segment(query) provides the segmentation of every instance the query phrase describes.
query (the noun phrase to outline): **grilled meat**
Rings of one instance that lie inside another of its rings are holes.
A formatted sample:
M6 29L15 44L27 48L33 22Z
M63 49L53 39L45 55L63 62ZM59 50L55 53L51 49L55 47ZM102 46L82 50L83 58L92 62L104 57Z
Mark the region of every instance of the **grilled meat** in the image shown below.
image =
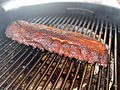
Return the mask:
M12 22L7 28L5 32L7 37L20 43L22 43L29 46L30 45L34 47L35 48L37 47L44 50L44 49L49 51L51 52L55 51L53 52L60 54L64 54L64 56L68 56L68 57L77 59L81 61L86 61L89 63L97 63L103 66L107 66L108 63L109 65L109 59L107 50L105 46L100 42L96 40L78 33L62 30L48 26L40 24L31 23L24 21L20 20Z

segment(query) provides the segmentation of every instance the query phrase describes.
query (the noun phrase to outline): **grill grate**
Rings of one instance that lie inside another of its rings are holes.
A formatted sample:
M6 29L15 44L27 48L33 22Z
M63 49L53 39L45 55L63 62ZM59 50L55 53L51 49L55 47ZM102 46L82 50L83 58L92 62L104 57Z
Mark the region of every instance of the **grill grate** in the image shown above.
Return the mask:
M106 68L99 66L96 64L93 65L86 62L81 63L74 59L71 59L67 57L61 56L55 53L51 53L46 51L42 51L38 49L33 49L29 45L29 47L11 40L5 37L4 35L0 37L0 87L1 89L10 90L28 90L26 89L35 90L45 90L52 89L50 90L59 89L63 90L66 89L72 90L75 89L75 88L81 90L81 89L86 90L86 89L91 90L100 90L100 89L104 90L108 90L111 86L114 76L113 74L115 73L115 77L114 86L116 90L117 88L117 26L112 24L108 21L104 21L96 18L97 17L91 17L80 15L79 16L72 14L74 15L50 15L38 17L28 18L26 18L22 19L31 22L42 24L47 24L45 25L51 26L62 29L67 30L73 31L87 35L96 39L104 44L105 44L108 49L108 53L111 58L111 65L110 65ZM115 68L111 68L114 67L115 62Z

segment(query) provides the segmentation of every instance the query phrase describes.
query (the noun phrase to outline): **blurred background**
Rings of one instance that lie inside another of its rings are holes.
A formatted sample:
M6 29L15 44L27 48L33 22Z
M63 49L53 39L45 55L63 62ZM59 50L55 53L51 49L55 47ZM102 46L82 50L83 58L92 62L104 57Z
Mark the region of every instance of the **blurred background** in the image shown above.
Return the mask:
M120 0L2 0L0 2L3 7L6 11L9 10L10 10L21 7L21 6L25 6L39 4L47 3L54 2L80 2L93 3L100 4L104 5L111 6L118 8L120 8L120 6L119 2Z

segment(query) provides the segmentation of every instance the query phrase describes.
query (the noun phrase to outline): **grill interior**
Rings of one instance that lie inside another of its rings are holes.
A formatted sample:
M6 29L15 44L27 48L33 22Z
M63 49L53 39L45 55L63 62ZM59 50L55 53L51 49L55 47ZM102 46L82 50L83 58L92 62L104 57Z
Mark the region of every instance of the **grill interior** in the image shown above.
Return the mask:
M11 40L6 37L5 38L4 32L1 34L0 39L0 86L1 90L3 89L8 90L28 90L26 89L33 90L50 90L59 90L57 89L66 90L82 90L80 89L87 90L85 89L92 90L107 90L112 87L113 89L112 83L116 89L117 85L117 77L116 79L117 71L117 35L118 27L107 20L99 19L95 17L91 17L83 15L73 15L75 14L68 15L64 14L58 15L51 15L47 14L49 15L45 15L34 17L36 16L21 18L24 20L35 23L43 24L66 30L68 30L84 34L91 37L96 39L104 44L108 49L108 53L110 57L111 64L106 68L100 66L96 64L89 64L86 62L80 62L75 59L71 59L62 55L59 55L53 52L43 51L37 48L34 49L30 46L26 46L24 45Z

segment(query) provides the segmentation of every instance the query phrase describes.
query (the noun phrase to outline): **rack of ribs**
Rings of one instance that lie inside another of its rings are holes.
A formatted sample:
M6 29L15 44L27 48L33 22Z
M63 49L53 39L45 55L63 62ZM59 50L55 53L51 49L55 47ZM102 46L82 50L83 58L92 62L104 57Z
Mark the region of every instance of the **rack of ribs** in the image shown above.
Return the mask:
M85 61L92 64L96 63L102 66L107 66L109 63L109 59L108 52L105 46L100 42L92 38L76 32L61 30L63 29L59 29L45 25L41 24L37 24L28 22L22 20L18 20L13 22L12 22L7 28L5 32L6 36L11 39L29 46L29 45L34 47L35 48L39 48L43 50L49 50L47 51L58 53L58 54L66 56L70 58L74 58L80 61L81 62Z

